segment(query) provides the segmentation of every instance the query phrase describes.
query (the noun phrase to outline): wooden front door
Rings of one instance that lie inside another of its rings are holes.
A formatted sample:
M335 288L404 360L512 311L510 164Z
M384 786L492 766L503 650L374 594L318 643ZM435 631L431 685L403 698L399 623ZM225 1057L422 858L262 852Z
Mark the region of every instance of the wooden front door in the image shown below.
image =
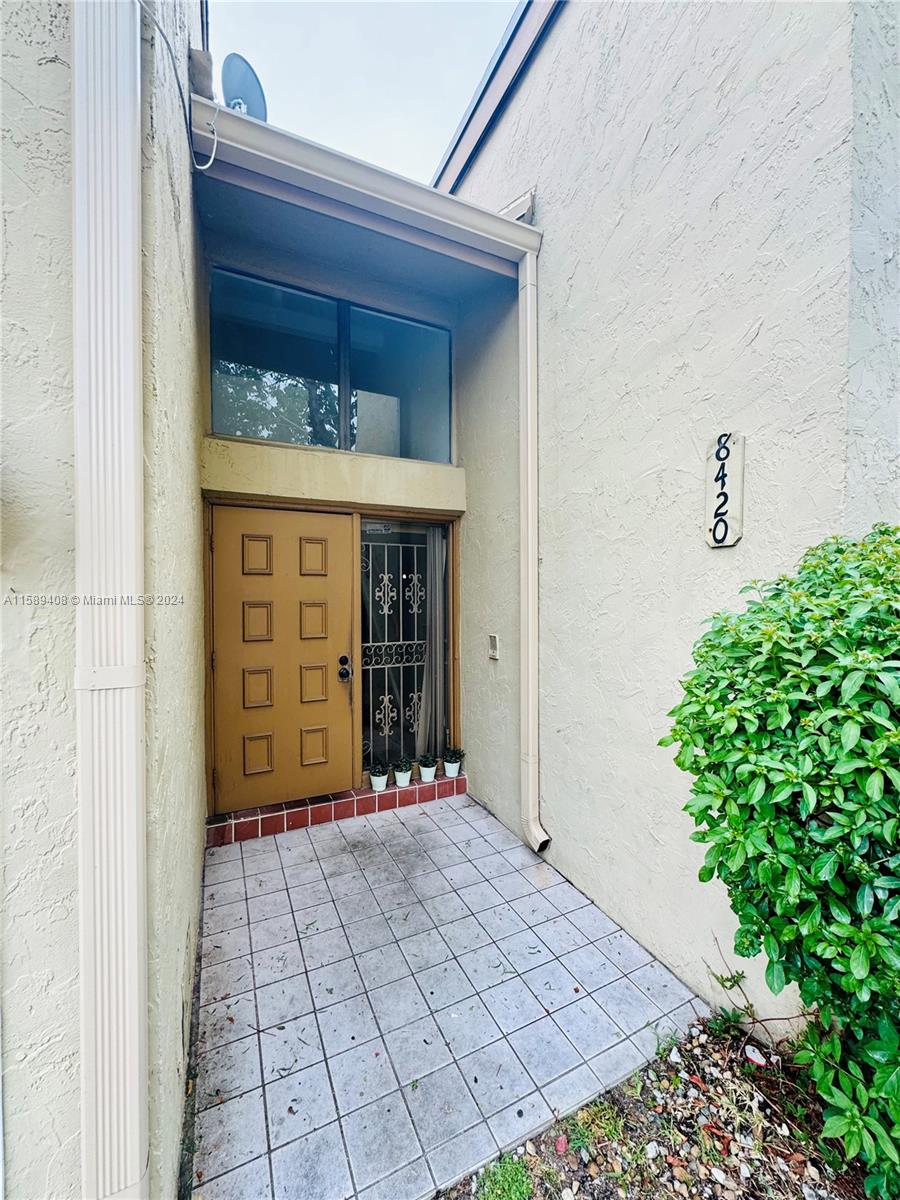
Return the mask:
M218 506L213 508L212 572L215 811L228 812L335 792L352 787L354 774L351 665L353 633L353 588L357 587L352 516Z

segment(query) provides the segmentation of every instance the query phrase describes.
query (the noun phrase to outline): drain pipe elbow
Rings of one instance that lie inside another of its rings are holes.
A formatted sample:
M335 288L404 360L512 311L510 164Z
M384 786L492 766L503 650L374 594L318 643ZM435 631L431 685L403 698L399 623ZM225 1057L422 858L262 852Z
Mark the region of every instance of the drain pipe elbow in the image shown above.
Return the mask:
M520 260L518 276L519 356L520 534L520 734L521 756L521 826L525 842L538 854L547 849L551 839L540 822L539 753L539 549L537 331L537 253L529 252Z

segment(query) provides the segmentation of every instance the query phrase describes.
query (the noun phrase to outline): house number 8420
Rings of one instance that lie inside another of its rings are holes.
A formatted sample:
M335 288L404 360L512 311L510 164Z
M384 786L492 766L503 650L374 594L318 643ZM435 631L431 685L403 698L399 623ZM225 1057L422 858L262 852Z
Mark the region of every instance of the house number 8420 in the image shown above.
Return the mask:
M706 464L706 539L711 548L731 547L741 539L743 528L744 436L733 432L725 432L716 435L708 450Z

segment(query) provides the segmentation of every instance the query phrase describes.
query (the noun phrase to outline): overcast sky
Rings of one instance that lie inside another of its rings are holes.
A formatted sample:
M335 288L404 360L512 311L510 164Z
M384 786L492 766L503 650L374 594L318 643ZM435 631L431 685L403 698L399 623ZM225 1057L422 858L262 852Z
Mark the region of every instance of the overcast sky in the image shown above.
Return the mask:
M214 58L214 86L221 99L221 61L231 51L241 52L253 65L266 93L270 123L410 177L429 182L515 8L515 0L308 0L209 0L210 45Z

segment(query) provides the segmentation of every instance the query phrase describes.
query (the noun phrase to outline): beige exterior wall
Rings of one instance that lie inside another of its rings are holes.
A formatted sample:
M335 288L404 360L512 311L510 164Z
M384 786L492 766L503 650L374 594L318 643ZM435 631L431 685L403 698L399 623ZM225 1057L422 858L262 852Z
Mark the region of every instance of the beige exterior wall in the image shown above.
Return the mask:
M197 303L199 251L194 218L190 157L171 65L158 33L145 18L143 30L144 119L143 124L143 284L145 491L145 592L178 598L176 605L152 606L145 611L148 960L150 1143L150 1193L154 1200L168 1200L176 1194L184 1101L206 814L204 703L203 515L200 488L200 448L204 424L205 302ZM188 40L199 46L199 5L157 3L155 11L175 49L179 64L186 64Z
M567 4L461 188L460 196L496 209L536 185L536 224L545 232L539 266L541 737L542 822L553 838L547 857L702 994L715 995L706 964L725 971L719 946L731 965L734 922L723 888L696 882L702 848L688 841L693 825L682 811L690 783L657 745L706 614L738 603L741 583L788 569L805 547L843 528L847 511L847 437L849 234L851 223L851 11L846 5ZM745 538L735 549L712 551L704 543L703 472L707 443L724 427L747 435ZM511 759L517 733L505 723L513 697L503 694L495 712L496 754ZM784 1011L785 1002L769 996L756 963L750 965L752 996L762 1011ZM890 495L869 495L866 519L893 515ZM475 472L468 460L470 513L475 511Z
M205 437L201 449L201 485L208 493L245 495L260 499L357 505L364 508L409 508L456 515L466 509L466 474L463 469L447 465L306 447L293 447L236 439Z
M2 353L3 769L0 971L2 975L2 1052L6 1195L12 1200L66 1200L80 1196L79 954L77 817L74 792L74 692L75 608L71 605L12 604L30 594L71 597L74 590L71 211L70 30L67 5L16 1L3 5L3 258Z
M508 827L519 830L520 761L519 720L519 492L517 288L510 280L489 287L478 300L466 306L456 333L457 442L459 459L467 471L468 509L461 523L460 576L460 673L462 740L467 752L465 765L472 793L489 806ZM495 662L488 658L488 635L498 634L501 655Z
M194 240L189 163L184 128L165 51L145 22L143 64L146 102L143 147L146 592L184 596L184 605L146 609L148 902L151 1195L170 1200L176 1191L204 829L202 523L198 457L202 426L194 295L180 287L194 272ZM2 940L5 1181L9 1200L61 1200L81 1196L79 979L78 814L75 790L74 605L3 606L4 771ZM71 205L71 42L69 5L28 2L4 4L3 185L4 229L3 330L3 597L74 594ZM165 6L158 12L183 62L186 58L186 6Z

